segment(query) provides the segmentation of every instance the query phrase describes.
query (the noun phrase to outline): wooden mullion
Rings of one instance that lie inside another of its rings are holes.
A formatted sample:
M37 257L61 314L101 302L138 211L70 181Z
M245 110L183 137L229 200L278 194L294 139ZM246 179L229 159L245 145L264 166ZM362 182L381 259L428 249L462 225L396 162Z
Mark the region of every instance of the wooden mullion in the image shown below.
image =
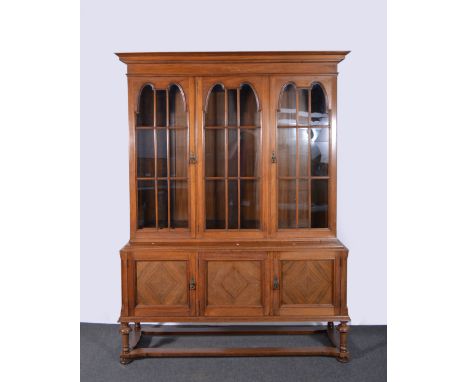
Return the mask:
M159 180L159 181L163 180L167 180L167 178L165 177L137 177L137 180L148 181L155 180L155 181ZM171 177L171 180L177 180L181 181L188 180L188 177ZM225 178L220 178L223 179Z
M313 180L327 180L331 177L327 176L311 176L310 179Z
M224 172L225 190L225 230L228 230L228 216L229 212L228 205L228 132L227 128L228 122L228 92L227 88L224 88L224 137L225 159L224 168L225 174Z
M245 129L252 129L261 128L261 126L259 125L244 125L240 126L240 128Z
M312 176L311 169L311 89L309 86L307 94L308 96L307 102L308 106L308 112L307 121L308 129L307 127L308 135L308 146L307 151L308 155L307 162L307 172L308 176ZM308 217L309 215L308 223L309 227L312 227L312 223L311 221L312 217L311 202L312 201L311 194L311 181L310 178L307 182L308 188Z
M172 130L180 130L187 129L187 126L169 126L169 129ZM156 126L156 129L166 129L166 126Z
M155 179L154 177L155 199L155 227L159 229L159 215L158 196L157 167L157 157L158 159L157 152L158 154L157 145L157 136L156 132L157 108L157 90L153 89L154 94L153 101L154 99L153 106L153 134L154 156L154 163L155 167L154 172Z
M237 186L238 194L237 196L238 202L237 206L238 210L238 230L240 230L240 223L241 215L240 211L241 209L240 186L240 88L237 88L236 91L237 114L237 152L238 160L237 167L238 165L237 172Z
M299 103L299 91L296 87L295 91L296 101L296 184L295 189L296 195L295 199L296 209L296 223L295 221L296 228L298 227L299 211L298 212L299 183L299 148L298 131L299 133L298 127L298 123L299 111L298 107Z
M155 176L153 179L149 179L153 181L154 181L155 187L155 200L156 220L156 225L155 223L156 228L159 228L159 216L158 195L158 191L157 170L157 142L156 129L153 129L153 138L154 150L155 160L154 158L155 166ZM140 180L140 177L136 179Z
M169 92L167 88L165 92L166 94L166 141L167 163L167 193L168 193L167 197L168 203L167 201L168 219L168 229L172 228L171 227L171 210L170 206L171 202L170 175L170 149L169 138L170 140L169 131Z

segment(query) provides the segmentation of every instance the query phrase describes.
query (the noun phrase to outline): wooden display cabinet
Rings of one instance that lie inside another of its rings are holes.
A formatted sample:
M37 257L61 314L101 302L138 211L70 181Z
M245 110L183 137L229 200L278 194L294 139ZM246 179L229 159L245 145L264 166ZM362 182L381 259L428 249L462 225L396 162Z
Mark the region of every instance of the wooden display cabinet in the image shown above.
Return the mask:
M346 299L347 249L336 237L336 157L337 65L349 52L213 52L209 53L118 53L118 57L127 65L129 122L130 241L121 251L122 277L122 307L120 319L123 345L120 360L125 364L136 358L182 356L236 356L317 355L332 356L343 362L348 361L347 336L349 318ZM194 349L142 348L138 345L143 335L244 334L300 334L322 332L329 335L331 346L296 348L258 348ZM140 324L153 322L216 323L240 323L236 326L187 326L170 329ZM293 321L326 322L328 327L276 325ZM271 324L251 327L241 323L262 322Z

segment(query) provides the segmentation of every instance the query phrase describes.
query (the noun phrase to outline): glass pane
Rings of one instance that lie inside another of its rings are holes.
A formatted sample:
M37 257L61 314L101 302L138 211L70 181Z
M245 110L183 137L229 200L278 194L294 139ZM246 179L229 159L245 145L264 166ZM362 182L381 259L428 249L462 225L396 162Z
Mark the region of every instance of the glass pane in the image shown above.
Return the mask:
M229 89L228 92L228 125L231 126L237 126L237 89Z
M167 126L167 120L166 116L167 110L167 106L166 91L164 90L157 90L156 93L156 102L157 100L156 109L156 125L159 126Z
M175 180L177 181L171 181L171 188L170 186L171 194L170 208L171 214L171 228L188 228L188 200L187 181Z
M171 177L186 177L187 175L188 158L187 145L187 129L179 129L175 130L169 130L170 146L170 173Z
M238 173L238 158L237 135L237 129L228 129L228 176L232 177L236 177Z
M277 131L277 158L278 176L296 176L296 128L278 128Z
M138 198L138 228L152 227L154 228L156 223L155 212L155 181L148 181L139 181L137 186L138 190L137 200Z
M137 177L154 177L155 166L154 149L154 130L137 130Z
M296 202L295 198L296 194L296 180L278 180L278 228L295 228L296 206Z
M207 177L224 176L225 172L224 163L225 165L225 144L224 139L225 129L205 129L205 176Z
M169 94L169 125L172 126L187 127L187 121L183 96L179 87L175 85L170 87Z
M312 125L328 125L329 121L328 120L328 110L326 102L326 98L324 92L322 88L319 84L313 84L311 92L311 113Z
M310 223L309 220L309 201L308 188L309 180L299 180L298 189L298 228L308 228Z
M294 85L290 84L291 85L287 85L282 94L280 102L280 109L278 115L278 123L277 121L278 126L296 126L296 93Z
M240 89L240 126L259 126L259 116L257 102L256 97L252 88L248 85L242 85Z
M228 229L238 229L238 207L239 209L238 202L238 180L229 180L228 183Z
M206 118L205 125L208 126L224 126L225 116L225 93L223 87L220 85L216 85L211 91L210 95L209 95L207 111L205 118Z
M258 176L258 164L260 155L259 138L260 128L254 129L240 129L240 176Z
M324 228L328 227L328 180L311 180L311 192L312 196L311 205L311 228Z
M137 119L137 126L153 126L154 120L154 91L150 85L146 85L142 90L140 95L138 112Z
M167 180L157 181L158 193L158 228L168 228L168 197Z
M156 132L157 154L157 177L167 177L167 134L166 129L157 129Z
M298 92L298 123L301 125L308 125L309 114L308 111L308 96L309 90L307 89L299 89Z
M224 180L207 180L205 184L206 212L206 229L225 229L225 184Z
M329 128L315 128L315 127L311 129L311 168L312 176L328 176L329 151Z
M240 180L240 193L241 215L240 228L249 229L257 229L260 227L259 210L259 192L258 181L254 180Z
M309 176L308 170L309 140L309 135L308 128L298 128L298 146L299 154L298 158L299 162L299 176Z

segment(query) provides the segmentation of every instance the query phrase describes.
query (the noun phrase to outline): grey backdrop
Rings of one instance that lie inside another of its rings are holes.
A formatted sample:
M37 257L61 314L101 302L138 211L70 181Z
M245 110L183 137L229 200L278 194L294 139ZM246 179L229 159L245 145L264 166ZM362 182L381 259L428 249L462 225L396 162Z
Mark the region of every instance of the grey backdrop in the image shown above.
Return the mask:
M348 275L348 304L353 324L386 324L386 2L382 0L268 1L238 0L234 2L205 1L81 0L81 322L115 323L120 313L120 271L119 250L129 238L127 91L125 67L113 53L131 51L306 50L352 50L339 66L338 105L338 237L350 248Z

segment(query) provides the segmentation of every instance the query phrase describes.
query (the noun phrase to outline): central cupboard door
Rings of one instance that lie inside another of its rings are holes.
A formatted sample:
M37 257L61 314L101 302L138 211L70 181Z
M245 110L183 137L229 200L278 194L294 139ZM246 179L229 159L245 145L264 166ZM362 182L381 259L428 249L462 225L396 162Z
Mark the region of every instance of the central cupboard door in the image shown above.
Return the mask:
M268 82L266 77L211 77L199 79L197 84L198 136L198 156L201 160L198 169L198 194L199 198L198 231L201 236L230 238L241 237L265 237L266 232L267 194L267 162L265 158L268 135L265 130L264 115L263 110L268 99L266 92Z
M199 253L199 271L200 295L199 293L201 315L208 316L242 316L244 317L269 315L270 293L269 282L270 276L267 252L237 253L217 252L215 253Z

